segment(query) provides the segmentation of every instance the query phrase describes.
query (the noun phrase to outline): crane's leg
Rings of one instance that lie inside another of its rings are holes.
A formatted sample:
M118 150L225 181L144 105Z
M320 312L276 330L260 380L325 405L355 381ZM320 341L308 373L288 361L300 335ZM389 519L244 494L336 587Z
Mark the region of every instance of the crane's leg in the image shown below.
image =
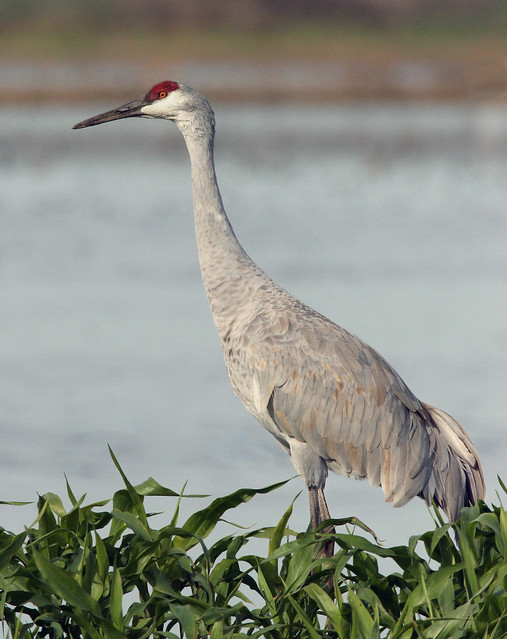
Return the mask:
M325 498L323 488L316 486L308 486L309 493L310 511L313 530L316 530L319 525L324 521L330 519L330 513ZM320 550L321 557L332 557L334 554L334 542L331 540L324 544ZM334 533L335 531L334 526L329 526L323 530L327 533Z
M324 521L331 518L323 492L328 472L326 461L305 442L292 437L288 441L291 460L296 470L302 478L309 491L309 496L311 520L312 526L314 530ZM319 555L325 557L332 557L334 553L334 542L330 541L319 546ZM334 532L334 526L328 526L324 532Z

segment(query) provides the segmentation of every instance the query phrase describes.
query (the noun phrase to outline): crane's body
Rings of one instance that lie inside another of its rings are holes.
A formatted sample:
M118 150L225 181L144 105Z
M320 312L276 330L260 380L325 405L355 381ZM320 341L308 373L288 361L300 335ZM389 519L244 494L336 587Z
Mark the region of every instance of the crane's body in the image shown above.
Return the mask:
M270 279L250 258L237 240L223 207L214 169L214 114L207 100L188 86L175 82L163 82L153 87L143 98L80 123L73 128L82 128L125 117L161 118L175 121L184 137L191 160L196 235L203 281L222 347L232 387L249 411L284 447L309 490L313 526L330 517L323 492L329 470L355 478L367 478L373 486L382 486L386 499L399 507L417 495L442 507L452 522L457 518L462 507L484 497L485 489L480 461L470 439L460 424L451 416L418 400L395 371L379 354L360 339L302 303Z

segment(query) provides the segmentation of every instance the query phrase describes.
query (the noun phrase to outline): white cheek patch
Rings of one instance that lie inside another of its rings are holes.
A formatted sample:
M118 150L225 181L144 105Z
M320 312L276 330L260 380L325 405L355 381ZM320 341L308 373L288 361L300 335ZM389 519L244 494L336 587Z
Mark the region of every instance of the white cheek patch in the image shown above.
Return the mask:
M173 119L182 106L182 97L180 91L173 91L166 96L166 97L144 105L141 109L141 114L146 117L166 119Z
M152 118L159 117L163 117L160 107L159 102L142 106L141 111L142 115L148 117Z

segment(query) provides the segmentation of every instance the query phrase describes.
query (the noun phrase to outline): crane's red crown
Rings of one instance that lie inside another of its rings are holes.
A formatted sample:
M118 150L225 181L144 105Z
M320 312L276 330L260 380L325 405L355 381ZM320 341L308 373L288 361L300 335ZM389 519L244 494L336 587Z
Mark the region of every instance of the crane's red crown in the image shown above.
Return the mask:
M164 81L153 86L148 92L145 97L146 101L151 102L167 97L168 94L178 89L179 89L179 84L174 81Z

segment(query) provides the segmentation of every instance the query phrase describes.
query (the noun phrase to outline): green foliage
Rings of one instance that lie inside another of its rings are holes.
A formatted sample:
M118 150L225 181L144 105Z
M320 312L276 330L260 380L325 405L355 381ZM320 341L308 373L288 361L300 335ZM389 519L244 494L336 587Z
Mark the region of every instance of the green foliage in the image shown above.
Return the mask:
M226 512L258 494L275 490L280 484L258 490L241 489L192 514L184 524L178 527L180 496L151 479L134 488L113 457L126 487L114 493L110 511L106 501L84 505L84 496L78 501L67 483L69 510L58 496L49 493L39 498L37 521L17 536L0 528L0 617L11 637L86 638L231 638L245 636L278 639L383 639L451 639L499 639L507 637L507 566L504 554L507 543L507 517L503 507L480 505L465 509L455 527L440 523L431 531L410 539L408 545L388 548L352 532L335 533L336 553L331 559L319 558L314 545L331 537L328 533L295 533L287 528L292 509L292 503L276 526L227 536L207 545L205 541ZM150 515L145 509L145 498L154 495L178 499L171 523L158 530L150 525ZM247 553L248 542L254 538L267 539L267 557ZM396 571L385 575L382 568L388 558L397 565ZM334 521L336 526L358 524L354 518ZM458 535L461 548L452 540Z

